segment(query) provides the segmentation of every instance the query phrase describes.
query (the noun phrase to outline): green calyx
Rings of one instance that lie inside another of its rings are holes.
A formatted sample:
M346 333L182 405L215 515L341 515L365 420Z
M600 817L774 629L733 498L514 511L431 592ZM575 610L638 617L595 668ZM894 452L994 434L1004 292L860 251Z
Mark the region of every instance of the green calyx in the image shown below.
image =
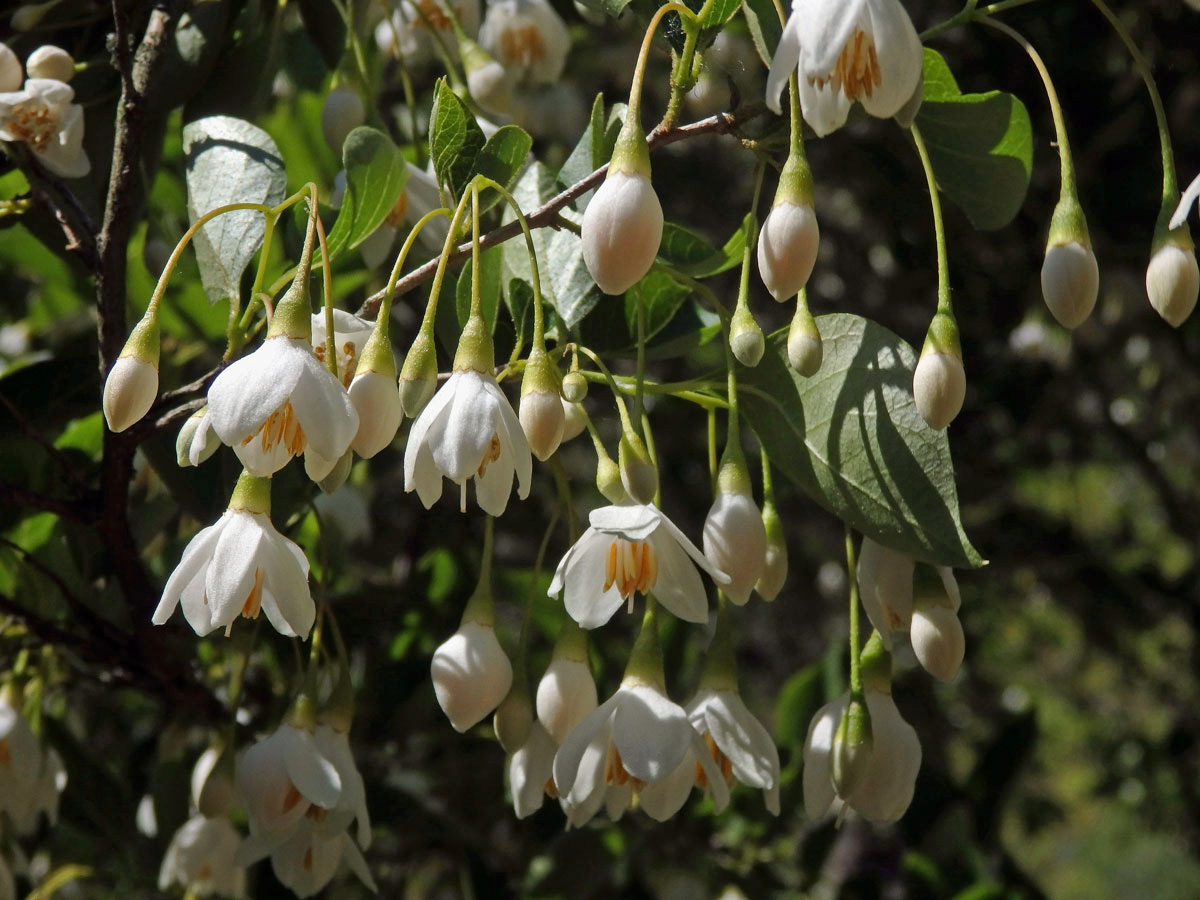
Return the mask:
M311 238L306 240L304 251L291 285L276 305L267 334L268 338L280 336L311 341L311 323L312 307L308 285L311 269L313 242ZM310 232L313 227L310 223Z
M435 348L432 329L422 329L414 341L405 359L399 378L399 390L402 407L406 416L413 419L420 413L436 391L438 374Z
M256 514L269 515L271 507L271 478L254 476L244 469L235 486L228 506L229 510L241 510Z
M1169 223L1178 204L1179 195L1177 191L1164 195L1162 204L1157 218L1151 249L1152 255L1165 246L1170 245L1175 246L1186 252L1194 251L1195 245L1186 220L1177 228L1173 230L1169 228Z
M646 599L646 608L641 629L632 649L626 667L622 684L630 686L640 684L655 688L665 694L665 679L662 647L659 639L655 601L649 595Z
M1074 193L1063 191L1053 213L1046 248L1076 243L1090 249L1090 237L1086 220L1082 207Z
M618 459L621 482L631 498L642 504L649 504L654 501L658 490L658 476L657 469L642 438L629 428L625 428L620 441Z
M719 602L714 634L706 654L700 681L700 688L716 691L737 691L738 685L734 638L732 625L729 620L728 602L723 596Z
M873 737L869 711L862 697L852 696L844 711L835 734L833 746L831 780L839 796L848 797L861 785L867 771L873 749Z
M936 313L929 326L922 350L922 356L928 353L938 353L962 359L959 331L955 318L952 313L943 310Z
M354 692L350 672L344 661L340 665L338 678L330 695L321 709L319 717L321 723L327 725L337 732L345 734L349 732L354 714Z
M612 157L605 178L619 172L640 175L649 178L651 173L649 149L645 135L634 114L628 113L616 141Z
M544 348L535 346L528 357L522 381L521 393L522 397L535 392L561 395L561 379L559 371Z
M718 469L716 490L720 493L752 495L752 484L743 451L732 429L722 455Z
M802 151L793 150L789 155L782 170L772 206L778 206L785 203L790 203L794 205L812 207L814 203L813 182L811 170Z
M139 362L152 365L156 370L159 366L160 354L160 333L156 305L152 304L132 330L118 358L131 357Z
M861 672L864 689L890 695L891 691L891 672L892 662L891 655L886 648L879 633L875 631L864 646L861 655Z
M380 321L386 322L385 318L381 317L363 347L360 359L355 370L356 374L368 372L378 373L396 379L397 371L387 326Z
M491 373L495 368L493 343L491 335L481 315L472 315L468 320L461 334L456 352L453 366L455 371L473 370L478 372Z
M564 660L588 664L588 641L587 632L572 619L568 617L555 644L552 655L553 660Z
M285 724L295 728L310 732L314 731L317 719L315 703L310 695L302 691L297 694L285 718Z

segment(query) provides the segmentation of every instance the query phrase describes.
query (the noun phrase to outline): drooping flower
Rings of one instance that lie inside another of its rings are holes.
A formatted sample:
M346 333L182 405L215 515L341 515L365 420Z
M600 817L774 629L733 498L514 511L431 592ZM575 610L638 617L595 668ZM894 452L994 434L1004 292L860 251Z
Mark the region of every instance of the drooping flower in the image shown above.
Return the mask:
M246 898L246 869L234 863L234 856L241 841L241 836L226 818L195 815L184 823L173 836L160 867L158 885L160 891L166 891L174 884L180 884L189 895L197 897L214 896Z
M348 723L333 718L326 723L318 724L313 734L314 743L321 754L332 763L338 774L342 786L337 804L316 824L317 830L328 836L333 836L347 829L351 822L356 823L356 837L358 845L365 850L370 846L372 837L364 781L355 762L349 742Z
M325 835L313 824L305 819L288 839L271 853L272 871L281 883L299 897L304 898L312 896L322 890L334 877L342 863L356 875L368 889L377 893L377 887L361 852L349 834L342 832L331 837Z
M653 263L661 242L663 223L662 207L647 172L623 169L615 170L610 166L606 179L589 202L584 214L581 236L585 263L593 279L605 294L622 294L645 276Z
M559 80L571 44L565 23L547 0L490 0L479 33L479 44L495 58L516 80L550 84Z
M407 65L422 62L430 58L434 52L434 42L440 39L452 56L458 55L451 13L456 16L461 27L470 36L476 35L480 26L480 0L457 0L452 4L447 0L400 0L395 7L395 12L376 26L375 33L376 43L384 53L405 60Z
M437 392L413 423L406 446L404 463L406 492L416 490L425 507L429 508L441 497L443 476L459 485L461 490L461 508L465 513L467 481L474 479L477 501L483 510L493 516L502 515L508 503L514 474L517 478L519 498L527 498L530 489L532 472L531 451L520 422L492 374L469 368L458 368Z
M23 818L36 803L39 772L43 763L43 755L37 738L21 710L22 702L21 693L16 686L8 684L0 692L0 812L7 812L15 818Z
M366 113L362 98L356 91L345 88L336 88L327 95L322 109L321 122L322 132L329 147L341 159L345 139L353 129L366 123Z
M693 726L703 739L727 784L732 777L749 786L763 790L766 807L774 815L780 814L780 762L777 747L766 729L749 710L735 687L725 689L703 686L685 709Z
M895 633L908 630L913 604L913 580L915 564L911 558L865 537L862 542L857 568L857 576L862 602L871 623L880 635L885 646L890 648Z
M181 427L176 442L177 462L181 467L198 466L212 456L221 445L221 441L212 428L209 409L206 404L190 416Z
M552 774L553 762L558 746L540 721L534 721L524 744L509 757L507 769L514 812L518 819L523 819L540 809L547 792L553 791L552 797L557 795Z
M703 531L704 554L716 568L730 575L730 583L724 587L725 594L735 605L744 605L762 574L766 563L767 537L762 515L752 495L747 471L740 452L727 452L720 469L716 495L706 518Z
M779 97L791 73L798 68L801 108L805 119L820 137L842 126L854 101L860 102L872 116L891 118L910 100L922 74L923 56L920 40L908 14L898 0L793 0L792 13L784 28L769 72L766 89L767 104L779 114Z
M456 632L435 651L430 665L437 701L457 731L464 732L475 725L496 708L508 693L512 683L512 666L497 638L492 624L465 620Z
M355 373L365 345L374 327L374 323L344 310L333 309L334 343L337 359L338 375L344 386L348 388ZM326 364L327 342L326 315L322 311L311 315L311 340L314 354L322 364Z
M278 533L270 521L270 480L258 479L243 472L228 507L218 522L199 531L187 546L177 567L169 578L151 621L156 625L165 623L181 603L188 623L201 636L221 627L228 630L239 615L254 619L262 611L274 628L283 635L307 637L315 619L315 608L308 585L309 564L303 551L293 542Z
M82 146L84 127L83 110L79 104L73 103L74 90L66 84L53 79L28 78L22 90L0 93L0 140L26 144L43 166L55 175L66 178L80 178L90 172L90 163Z
M589 518L590 526L560 561L548 592L553 598L562 594L567 612L584 628L596 628L608 621L625 600L631 601L636 591L645 594L652 591L665 608L683 620L704 623L708 617L707 597L697 567L708 573L718 585L729 585L730 577L716 567L657 506L626 503L594 509Z

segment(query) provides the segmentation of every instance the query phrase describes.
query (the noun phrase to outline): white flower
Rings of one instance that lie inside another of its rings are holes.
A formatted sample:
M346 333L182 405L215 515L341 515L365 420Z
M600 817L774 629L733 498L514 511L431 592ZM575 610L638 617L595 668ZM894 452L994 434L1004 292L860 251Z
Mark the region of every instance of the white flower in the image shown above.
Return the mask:
M590 819L606 801L614 800L614 807L623 811L631 795L624 793L609 798L609 787L620 787L640 791L648 813L660 820L673 814L683 804L695 781L696 765L705 772L718 813L728 804L728 788L705 745L690 723L684 710L666 697L660 688L628 677L615 694L582 720L561 745L553 763L554 780L571 824L578 825Z
M957 675L965 654L965 635L956 610L938 603L918 605L913 614L910 627L910 637L914 651L922 667L928 672L943 681L950 681Z
M508 693L512 683L512 667L491 626L475 621L464 621L456 632L435 651L431 663L431 674L438 703L458 732L464 732L475 725L498 706Z
M0 695L0 812L7 812L14 818L23 818L37 803L38 777L43 765L43 755L37 739L21 710L19 697L15 691L7 688Z
M518 80L549 84L559 80L571 45L564 21L546 0L491 0L479 32L479 44L486 50Z
M467 481L474 478L477 502L483 510L493 516L500 516L507 506L515 473L518 483L518 496L524 500L529 494L532 471L531 451L517 416L492 375L471 369L460 369L441 387L413 423L406 446L404 464L406 492L416 490L425 507L430 508L441 496L443 475L461 487L461 508L465 513Z
M158 886L160 891L166 891L174 884L179 883L190 896L202 897L211 895L239 898L246 897L246 870L232 861L242 838L227 819L196 815L182 825L172 838L160 867Z
M1098 297L1099 283L1098 263L1091 247L1077 241L1066 242L1047 246L1040 277L1044 300L1056 320L1066 328L1075 329L1087 319L1095 306Z
M191 415L181 427L176 442L177 462L181 467L198 466L212 456L222 443L212 427L209 407L205 405Z
M25 81L23 90L0 93L0 140L24 143L31 149L40 163L53 174L66 178L81 178L90 171L90 163L82 146L84 126L83 111L80 105L73 103L74 90L64 83L53 79L31 78Z
M581 226L581 237L585 263L590 275L604 293L612 295L622 294L647 274L655 259L661 242L663 223L662 207L648 175L629 171L614 171L610 170L604 182L588 203Z
M310 728L284 723L271 735L250 747L241 755L236 768L237 789L245 805L251 834L238 849L233 861L240 865L249 865L274 851L295 834L306 818L319 819L338 805L343 789L341 778L333 762L321 753Z
M4 43L0 43L0 92L8 93L17 91L20 87L24 76L21 63L15 52Z
M552 775L553 762L557 749L557 744L540 722L535 721L524 744L509 758L507 769L513 806L518 819L523 819L540 809L547 791L554 790Z
M1200 197L1200 174L1198 174L1184 191L1180 199L1179 203L1168 224L1169 229L1173 230L1178 228L1184 224L1189 213Z
M861 546L857 569L857 578L863 606L871 623L879 633L886 647L891 647L894 633L908 630L913 608L913 581L915 565L911 558L864 537Z
M301 898L312 896L322 890L333 878L342 862L372 891L377 892L377 887L360 851L348 834L343 833L330 837L322 835L317 828L304 822L289 839L271 854L272 869L280 883Z
M315 827L321 833L330 836L345 830L352 820L357 823L357 845L366 850L371 844L372 834L364 783L353 756L347 732L327 724L318 724L312 737L319 752L332 763L338 774L341 785L341 790L337 804Z
M853 102L858 100L872 116L889 118L897 113L911 97L921 77L923 62L922 44L908 15L899 0L793 0L792 13L784 28L769 72L766 89L767 104L779 114L779 97L793 70L799 69L800 102L804 117L820 137L843 125Z
M732 776L744 784L763 790L766 807L774 815L780 814L780 762L777 748L769 733L749 710L736 690L701 689L685 709L693 726L701 734L726 783Z
M716 568L657 506L626 503L592 510L589 528L561 559L547 594L553 598L562 594L567 611L583 628L595 628L607 622L627 598L631 603L634 592L653 593L665 608L683 620L700 623L708 621L708 600L696 566L704 569L720 586L728 585L730 577Z
M823 707L815 716L809 728L804 751L803 788L805 810L810 819L818 819L844 802L872 823L885 824L898 820L910 805L921 760L921 748L915 730L903 720L890 693L873 690L868 686L865 697L871 725L872 746L861 778L847 797L838 797L832 782L832 758L835 734L849 700L848 694Z
M762 574L766 563L767 538L761 512L748 492L737 490L718 490L705 522L703 532L704 554L716 568L728 574L731 580L724 588L726 596L736 605L744 605Z
M394 14L377 25L375 31L376 42L383 53L404 59L409 66L427 60L434 54L435 30L452 57L457 58L458 48L446 0L402 0L397 5ZM480 20L480 0L457 0L452 8L463 30L472 37L478 32Z
M199 636L220 628L229 629L239 614L253 619L262 611L280 635L307 637L315 619L315 608L308 585L309 564L301 548L275 530L267 514L231 508L214 524L201 530L188 544L178 565L168 580L151 621L163 625L181 602L186 619Z
M105 380L102 405L106 421L110 430L116 433L122 432L143 418L150 409L158 395L159 375L157 366L132 356L121 356L112 366Z
M350 446L359 426L357 413L344 387L316 356L308 340L280 335L268 337L256 351L234 362L217 376L207 393L212 426L223 442L230 445L252 475L269 476L307 448L327 460L338 461Z

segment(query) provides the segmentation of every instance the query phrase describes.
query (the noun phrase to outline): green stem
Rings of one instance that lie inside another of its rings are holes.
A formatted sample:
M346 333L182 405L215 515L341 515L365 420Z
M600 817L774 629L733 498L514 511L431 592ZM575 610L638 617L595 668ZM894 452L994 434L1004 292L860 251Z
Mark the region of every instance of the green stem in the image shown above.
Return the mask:
M419 219L404 241L390 274L378 314L378 318L386 320L389 316L394 296L394 288L413 245L424 227L435 218L439 216L451 217L451 211L443 206L427 213Z
M544 315L539 266L531 231L524 213L515 199L503 186L483 175L475 177L478 182L499 192L513 211L520 225L526 242L531 268L531 275L534 298L533 310L534 316L534 329L533 348L545 351L544 327Z
M849 594L850 690L852 698L863 698L863 685L861 667L861 649L859 629L859 598L856 572L855 551L852 532L848 524L845 527L845 544L848 572Z
M482 300L480 248L480 219L479 188L477 183L470 185L472 213L472 234L471 257L472 266L470 316L474 318L482 318Z
M613 395L624 430L638 434L634 429L622 396L622 392L618 387L616 380L604 362L590 349L581 345L576 345L577 352L584 354L595 363L602 373L603 377ZM633 392L636 393L636 386Z
M333 300L332 276L326 236L323 224L316 212L316 204L313 208L313 219L315 223L321 252L323 292L323 309L326 331L325 347L326 359L326 366L335 378L339 378Z
M644 415L644 405L643 396L645 376L646 341L646 317L643 291L640 283L635 286L637 330L634 406L634 420L638 428L637 434L641 434L640 428Z
M420 328L421 332L432 334L437 305L449 259L455 248L455 237L460 227L469 197L469 192L465 192L455 210L433 280L428 301Z
M318 201L318 192L315 184L309 182L298 191L276 206L269 209L266 214L267 228L264 234L264 247L256 277L251 289L251 295L238 326L239 336L236 345L226 351L226 359L230 358L244 342L247 330L262 301L262 284L266 272L267 254L274 228L280 215L297 202L307 196L315 207ZM293 280L296 267L292 267L273 284L267 293L272 297Z
M1061 164L1061 178L1063 195L1073 199L1077 198L1073 162L1062 108L1055 88L1048 70L1038 52L1024 36L1005 23L988 18L980 18L982 23L1004 33L1016 42L1026 51L1042 79L1053 118ZM980 12L987 13L992 7L988 7Z
M641 96L645 70L654 35L660 21L666 14L673 11L678 13L687 29L689 21L694 25L697 21L696 16L687 6L677 2L669 2L659 7L652 16L645 32L632 80L628 104L627 119L640 124Z
M923 44L932 38L960 25L983 20L987 17L1015 8L1037 2L1037 0L1003 0L980 9L976 10L979 0L968 0L963 10L951 18L920 33L919 37Z
M1150 97L1154 112L1160 143L1163 173L1163 199L1176 199L1178 192L1178 188L1170 135L1164 108L1150 65L1133 40L1128 30L1104 0L1091 0L1109 22L1129 52L1135 67L1143 79Z
M929 154L919 128L914 121L910 128L925 173L930 194L935 234L938 271L938 312L951 313L950 284L945 230L939 193L935 175Z

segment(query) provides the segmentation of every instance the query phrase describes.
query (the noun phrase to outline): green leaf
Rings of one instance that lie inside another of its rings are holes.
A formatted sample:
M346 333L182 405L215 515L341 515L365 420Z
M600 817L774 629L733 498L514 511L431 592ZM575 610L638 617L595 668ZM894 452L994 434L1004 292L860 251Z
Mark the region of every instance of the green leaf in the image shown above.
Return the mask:
M503 252L500 246L486 249L480 253L481 289L481 300L484 318L490 333L495 331L501 288L503 261ZM455 306L459 329L465 326L470 312L473 263L469 258L461 271L456 285Z
M774 3L770 0L745 0L742 8L745 16L750 34L756 50L765 64L769 67L782 32L782 27Z
M754 225L754 214L747 214L738 228L720 250L716 250L706 239L681 225L669 222L664 225L663 237L658 254L659 258L681 272L695 278L709 277L732 268L741 262L747 234Z
M532 137L517 125L504 125L484 145L475 158L473 172L489 178L508 189L524 165L532 146ZM481 211L486 211L502 198L499 193L489 189L480 194ZM523 210L526 214L532 210Z
M264 131L246 121L226 116L212 116L187 124L183 131L189 221L193 223L206 212L227 204L245 202L275 206L284 199L286 188L284 163L274 142ZM265 216L256 210L239 210L219 216L203 226L193 240L203 286L210 302L239 297L241 275L263 242L265 231Z
M718 28L730 20L742 5L742 0L715 0L701 23L705 28Z
M646 340L653 338L667 326L691 293L690 289L680 284L666 273L652 270L636 285L624 294L625 317L631 340L636 341L639 291L645 308Z
M618 17L629 4L632 0L580 0L581 4L589 9L593 9L606 14L614 18Z
M442 79L437 83L431 112L429 133L430 153L439 182L447 186L456 197L460 197L474 171L476 159L485 144L485 137L474 117L464 103Z
M785 330L772 335L762 362L753 369L739 368L741 411L766 448L773 464L816 502L866 536L921 561L960 568L981 566L983 561L964 533L946 433L932 430L918 414L911 390L917 356L910 345L882 326L852 314L834 314L816 318L825 349L821 370L810 379L797 374L788 363Z
M588 126L571 152L558 171L557 178L558 185L564 189L584 179L607 161L612 151L612 145L608 143L608 131L612 132L615 144L615 135L619 128L615 123L610 129L606 125L603 94L598 94L593 103ZM576 203L577 207L585 204Z
M383 132L361 125L350 132L343 146L343 160L346 173L347 185L341 209L328 240L330 256L335 256L360 244L376 230L393 209L403 193L408 177L408 167L402 154Z
M963 210L976 229L987 230L1003 227L1013 219L1023 204L1029 184L1032 164L1032 131L1028 111L1016 96L999 91L976 94L962 94L944 60L936 51L926 49L924 98L916 120L928 148L939 189Z

